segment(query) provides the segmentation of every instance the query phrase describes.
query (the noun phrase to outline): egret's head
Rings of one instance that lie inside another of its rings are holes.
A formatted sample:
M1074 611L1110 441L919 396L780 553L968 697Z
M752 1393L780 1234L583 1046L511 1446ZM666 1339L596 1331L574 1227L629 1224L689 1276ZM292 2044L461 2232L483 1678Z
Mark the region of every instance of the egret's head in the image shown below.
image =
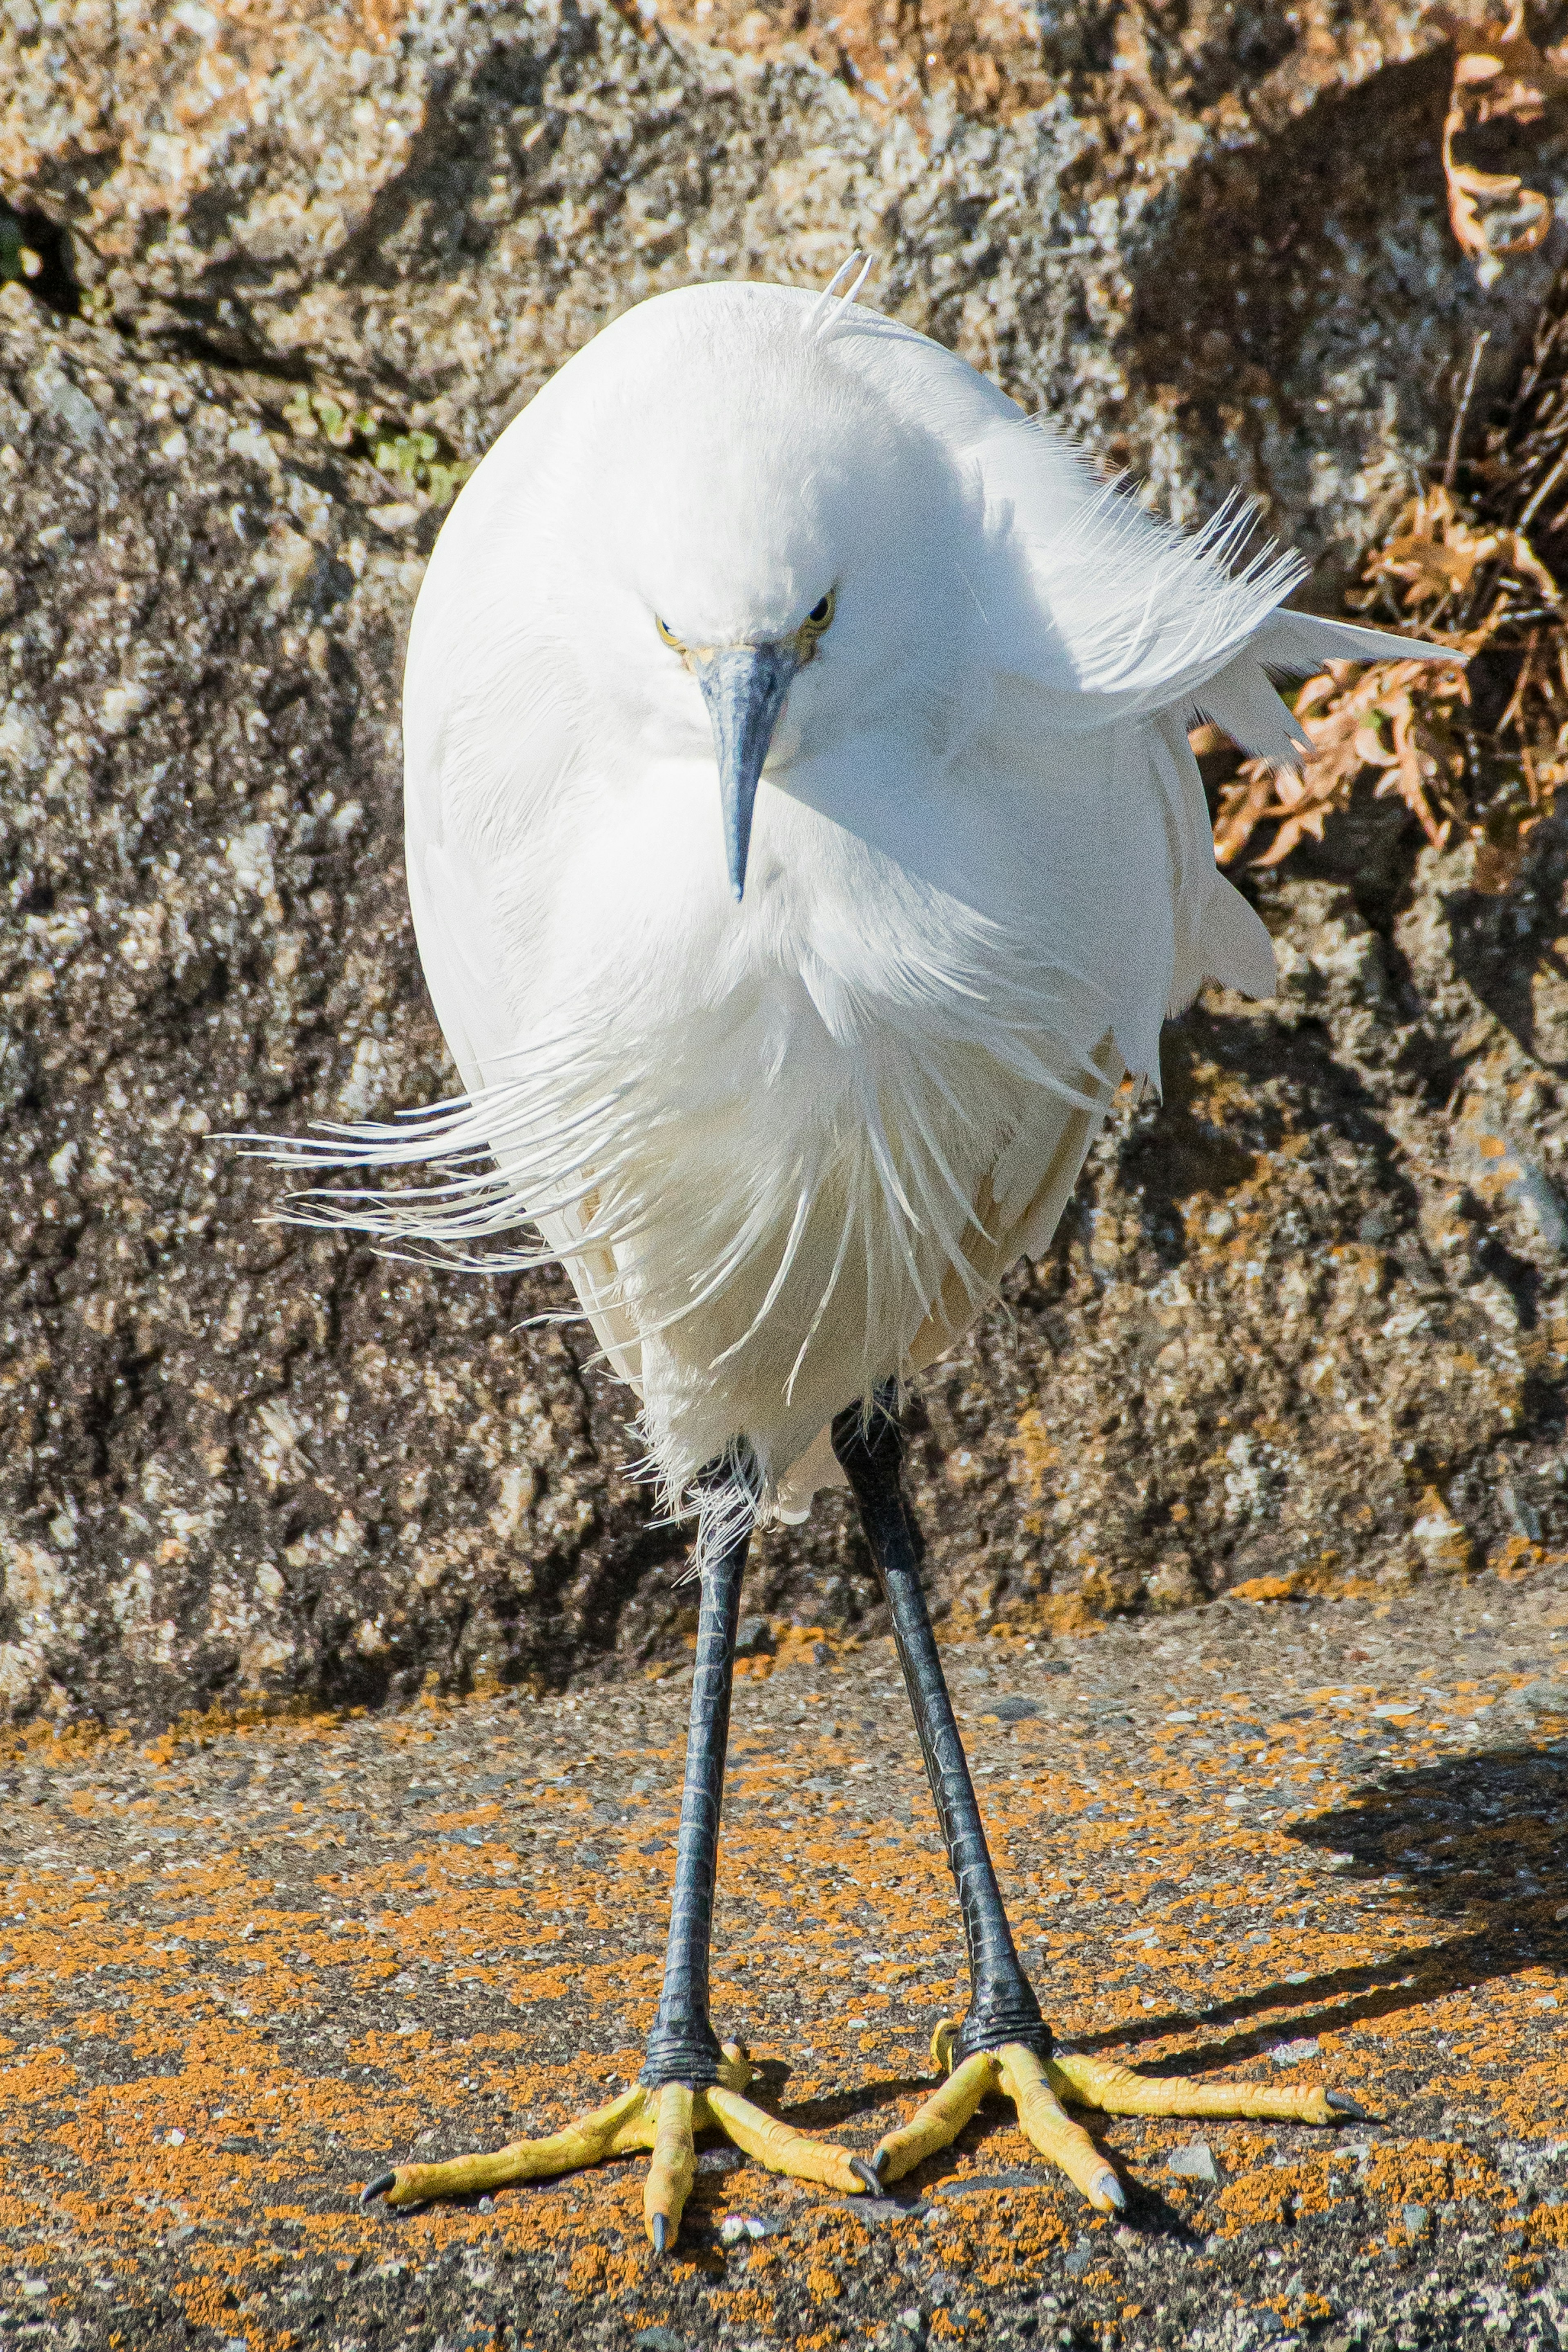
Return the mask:
M595 587L591 693L646 753L717 762L717 804L731 887L738 900L745 885L754 802L764 768L787 790L790 767L926 709L946 690L972 607L955 564L955 516L968 496L937 439L877 394L803 324L802 308L787 300L763 311L706 289L700 299L649 319L634 367L603 368L583 449L592 449L593 485L575 523Z
M655 623L661 639L679 655L700 688L710 717L719 777L727 868L736 901L743 895L756 792L794 680L802 667L814 657L837 613L837 589L829 586L795 628L783 636L689 646L660 617Z

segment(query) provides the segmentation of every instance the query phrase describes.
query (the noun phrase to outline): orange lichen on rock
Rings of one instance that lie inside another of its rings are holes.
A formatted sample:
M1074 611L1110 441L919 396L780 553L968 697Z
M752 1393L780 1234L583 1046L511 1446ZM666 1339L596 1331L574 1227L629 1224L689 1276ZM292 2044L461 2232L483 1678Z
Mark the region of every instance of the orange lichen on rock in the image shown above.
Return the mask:
M652 2290L632 2168L612 2164L559 2185L378 2220L352 2197L388 2158L433 2156L556 2126L635 2074L658 1983L685 1695L640 1684L581 1703L490 1697L383 1720L335 1717L218 1728L149 1754L103 1742L20 1747L58 1759L59 1799L9 1878L1 1945L0 2118L9 2154L0 2237L18 2257L51 2268L79 2244L132 2306L163 2291L193 2323L275 2351L293 2317L278 2300L305 2263L330 2264L344 2295L393 2263L400 2296L445 2262L537 2263L577 2314L671 2326L668 2290L769 2339L865 2330L861 2284L886 2255L937 2264L954 2286L941 2311L969 2337L1016 2292L1062 2291L1068 2249L1092 2244L1071 2289L1128 2343L1143 2341L1153 2300L1065 2181L1044 2175L1007 2112L986 2110L911 2182L919 2210L867 2226L851 2209L744 2168L698 2173L690 2245ZM1191 1654L1162 1628L1103 1624L1091 1643L979 1637L947 1648L983 1808L1021 1948L1061 2030L1151 2070L1341 2084L1391 2118L1339 2133L1102 2118L1096 2133L1116 2162L1226 2249L1338 2226L1352 2196L1366 2243L1398 2250L1409 2210L1460 2205L1522 2253L1561 2245L1560 2208L1523 2202L1513 2173L1436 2120L1453 2102L1522 2148L1563 2132L1567 2101L1552 1945L1531 1957L1514 1927L1551 1937L1563 1885L1552 1752L1525 1741L1476 1750L1463 1723L1519 1721L1542 1676L1429 1647L1431 1613L1384 1599L1324 1611L1363 1662L1294 1661L1300 1618L1285 1601L1214 1613L1232 1650ZM823 1644L805 1627L786 1674L737 1692L715 1948L715 2017L751 2043L768 2102L806 2128L865 2147L917 2102L931 2018L961 2005L964 1988L944 1865L886 1644ZM1532 1629L1511 1641L1546 1650L1562 1612L1547 1571L1508 1592ZM1212 2189L1165 2169L1201 2127L1219 2177ZM771 2236L722 2238L727 2219L755 2217ZM1313 2278L1276 2303L1312 2317ZM1000 1700L1024 1691L1040 1711L1010 1723Z

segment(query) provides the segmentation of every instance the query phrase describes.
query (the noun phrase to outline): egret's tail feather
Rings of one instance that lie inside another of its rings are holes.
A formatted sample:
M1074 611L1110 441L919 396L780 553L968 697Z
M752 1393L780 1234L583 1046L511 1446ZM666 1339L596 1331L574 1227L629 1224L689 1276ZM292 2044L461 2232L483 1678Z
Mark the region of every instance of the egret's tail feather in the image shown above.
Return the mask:
M778 1481L843 1401L910 1371L912 1348L936 1324L963 1323L994 1297L1005 1265L985 1172L1021 1144L1048 1161L1056 1127L1101 1112L1106 1093L1091 1045L1107 1028L1105 992L1074 973L1016 964L1005 981L979 957L943 994L919 958L901 972L897 998L874 1003L847 985L825 1014L803 991L782 1009L762 983L668 1029L612 1038L584 1023L574 1055L556 1039L514 1055L501 1082L406 1117L353 1127L332 1122L300 1139L240 1140L312 1181L282 1205L287 1221L368 1235L391 1255L493 1271L564 1267L596 1332L607 1364L639 1391L648 1464L672 1515L690 1509L698 1473L744 1443L750 1469L728 1481L767 1517Z
M766 1484L752 1448L743 1439L732 1441L726 1453L720 1471L695 1483L692 1490L698 1516L698 1530L689 1575L701 1576L714 1558L756 1527L764 1515Z

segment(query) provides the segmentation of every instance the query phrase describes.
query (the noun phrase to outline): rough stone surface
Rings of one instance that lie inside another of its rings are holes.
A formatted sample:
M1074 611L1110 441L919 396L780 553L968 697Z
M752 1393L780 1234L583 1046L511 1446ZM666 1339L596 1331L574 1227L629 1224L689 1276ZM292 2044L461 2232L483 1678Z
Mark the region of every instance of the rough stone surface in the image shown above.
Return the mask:
M0 21L0 194L61 224L89 317L64 320L15 286L0 293L0 877L8 896L0 1003L6 1240L0 1273L0 1685L6 1706L150 1716L247 1691L361 1697L496 1676L552 1677L668 1652L686 1623L679 1538L627 1481L624 1406L573 1329L522 1328L560 1290L443 1278L262 1223L279 1187L215 1138L426 1101L451 1083L415 961L400 877L397 651L451 471L592 328L642 292L714 270L822 278L858 234L879 258L878 297L1070 417L1107 457L1135 457L1181 513L1249 482L1305 545L1348 547L1447 427L1442 369L1485 319L1500 366L1541 277L1521 268L1484 302L1447 239L1436 155L1447 64L1420 13L1198 9L1163 31L1115 12L790 15L692 10L653 32L602 9L159 10L134 37L123 13L16 4ZM912 1467L937 1602L962 1621L1079 1622L1116 1609L1171 1609L1236 1583L1510 1571L1568 1539L1563 1488L1567 833L1548 824L1510 887L1489 896L1465 850L1435 859L1394 809L1371 806L1259 892L1287 970L1277 1006L1208 999L1168 1040L1164 1106L1121 1102L1054 1249L917 1401ZM825 1502L808 1529L762 1543L748 1608L858 1622L875 1598L841 1504ZM1531 131L1531 182L1552 184L1558 127Z
M572 1329L521 1329L559 1290L437 1276L264 1223L279 1182L214 1139L429 1100L451 1083L415 960L399 866L395 692L398 642L437 515L362 458L279 430L256 380L134 349L112 328L53 320L16 287L0 298L0 744L9 924L0 1003L5 1027L4 1671L6 1703L152 1713L252 1689L366 1697L441 1680L560 1673L649 1654L683 1627L679 1543L626 1478L623 1402ZM1560 1450L1568 1328L1561 1170L1568 998L1560 959L1568 835L1552 824L1505 897L1477 890L1465 853L1434 860L1390 810L1374 807L1262 894L1287 973L1277 1006L1208 1001L1168 1038L1164 1106L1122 1099L1049 1257L1013 1283L1008 1307L931 1379L915 1412L914 1476L940 1603L1064 1623L1116 1608L1171 1607L1252 1577L1433 1576L1530 1559L1568 1537ZM761 1545L755 1605L842 1622L874 1600L841 1504L826 1502L809 1528Z
M1482 296L1447 232L1439 146L1449 67L1440 17L1408 0L1345 12L1328 0L1144 11L1103 5L814 8L810 0L682 0L657 20L604 5L444 5L160 6L135 15L100 0L64 13L14 0L0 33L0 194L68 226L76 273L92 302L139 334L331 382L438 434L469 457L591 330L645 294L701 276L758 275L818 284L858 241L877 260L872 299L959 347L1031 405L1043 401L1112 464L1130 464L1184 519L1241 487L1311 555L1361 545L1447 432L1455 368L1489 328L1488 367L1505 375L1561 240ZM1497 131L1485 160L1495 169L1527 155L1532 185L1568 186L1559 112L1516 139Z
M455 1668L472 1645L475 1566L489 1562L528 1621L522 1653L551 1654L550 1619L569 1604L574 1639L605 1602L549 1591L584 1573L634 1582L646 1517L595 1454L593 1407L565 1341L514 1335L520 1303L510 1287L442 1283L259 1223L279 1195L214 1135L388 1108L450 1084L413 955L398 849L395 656L420 566L366 518L387 485L314 443L280 460L254 412L187 367L131 362L114 333L79 325L55 334L16 289L4 300L5 687L5 1139L6 1697L26 1706L52 1680L104 1703L174 1706L216 1682L369 1690L436 1657Z

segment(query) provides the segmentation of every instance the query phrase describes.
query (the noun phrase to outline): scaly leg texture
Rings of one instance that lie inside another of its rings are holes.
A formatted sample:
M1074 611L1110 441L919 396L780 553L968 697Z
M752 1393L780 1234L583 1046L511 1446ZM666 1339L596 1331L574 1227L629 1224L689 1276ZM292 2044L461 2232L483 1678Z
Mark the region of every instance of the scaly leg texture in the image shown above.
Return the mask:
M835 1450L851 1486L892 1621L894 1639L961 1906L971 1980L971 2004L962 2025L944 2021L932 2039L932 2062L949 2077L904 2126L884 2137L865 2169L879 2183L895 2180L956 2137L987 2095L999 2090L1013 2102L1026 2137L1101 2210L1121 2210L1127 2201L1117 2175L1084 2129L1065 2113L1063 2100L1104 2113L1268 2119L1325 2124L1362 2114L1352 2099L1321 2088L1203 2084L1141 2075L1121 2065L1058 2049L1019 1961L1003 1904L924 1599L913 1537L901 1488L902 1436L889 1401L880 1397L868 1414L857 1408L837 1417L833 1429Z
M545 2138L517 2141L496 2152L431 2164L401 2164L368 2186L362 2201L384 2194L389 2205L405 2206L554 2176L637 2149L653 2151L643 2196L648 2239L658 2254L673 2241L694 2178L696 2133L713 2126L770 2169L855 2193L876 2181L841 2148L794 2130L742 2096L752 2074L742 2047L718 2042L709 2015L709 1954L740 1591L750 1534L749 1518L739 1514L741 1531L720 1548L703 1575L687 1757L663 1988L639 2082L618 2097Z

